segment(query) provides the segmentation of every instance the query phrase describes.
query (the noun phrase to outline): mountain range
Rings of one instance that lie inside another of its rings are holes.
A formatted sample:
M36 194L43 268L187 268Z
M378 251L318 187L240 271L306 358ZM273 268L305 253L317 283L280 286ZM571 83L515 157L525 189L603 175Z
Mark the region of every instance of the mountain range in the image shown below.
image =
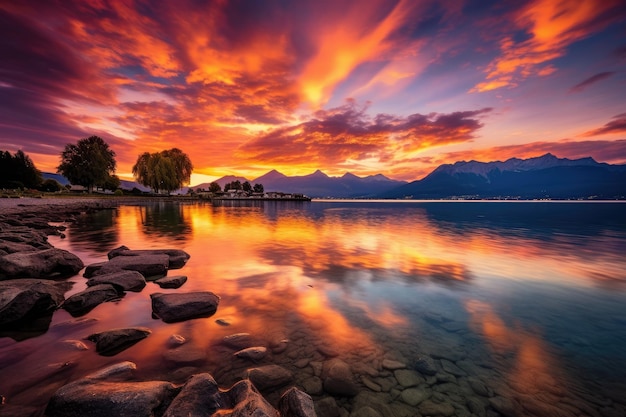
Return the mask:
M422 179L379 194L379 198L447 199L452 198L474 198L478 199L493 198L545 199L626 199L626 165L613 165L597 162L590 157L572 160L565 158L559 158L549 153L539 157L524 159L512 158L503 162L490 162L464 161L442 165Z
M226 184L236 180L242 182L247 181L253 185L258 183L264 186L265 191L278 191L288 193L301 193L314 198L332 197L337 198L374 198L379 194L407 184L407 181L399 181L390 179L381 174L363 177L359 177L351 173L347 173L340 177L331 177L319 170L311 174L303 176L287 176L275 170L271 171L253 180L248 180L242 177L228 176L220 178L216 181L223 189ZM208 189L210 183L204 183L191 188L199 188Z
M597 162L590 157L578 159L559 158L549 153L542 156L528 159L511 158L503 162L499 161L492 162L464 161L441 165L424 178L410 183L390 179L381 174L363 177L348 173L340 177L331 177L318 170L311 174L303 176L288 176L273 170L253 180L231 175L215 180L222 188L232 181L249 182L253 185L258 183L263 185L266 191L279 191L289 193L301 193L314 198L343 198L424 199L494 199L626 199L626 165L613 165ZM149 190L136 182L121 180L121 188L130 190L135 187L143 191ZM64 185L68 183L67 179L57 174L43 173L44 178L52 178ZM210 183L203 183L190 187L196 190L209 188ZM182 188L179 192L185 194L189 188Z

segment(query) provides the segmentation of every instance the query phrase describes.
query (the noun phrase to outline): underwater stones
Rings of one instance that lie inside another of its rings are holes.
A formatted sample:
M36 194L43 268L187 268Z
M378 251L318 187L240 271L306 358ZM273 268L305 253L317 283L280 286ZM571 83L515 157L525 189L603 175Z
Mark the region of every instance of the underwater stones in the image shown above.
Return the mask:
M114 286L109 284L98 284L100 285L95 285L71 296L60 306L70 313L74 318L86 314L100 304L104 302L118 299L122 296Z
M357 409L359 410L353 411L350 415L350 417L383 417L379 412L368 406L367 406Z
M72 287L72 284L68 282L56 282L47 280L33 279L0 280L0 325L16 322L25 318L44 315L54 310L60 306L64 300L64 293Z
M302 387L307 394L311 395L321 395L323 392L323 384L321 379L317 376L313 376L308 378L301 382Z
M11 253L0 257L0 277L19 278L23 277L34 278L68 277L77 274L84 266L82 260L75 255L65 250L53 248L49 249Z
M167 289L175 289L181 287L187 280L187 276L172 276L170 277L159 278L153 282L160 286L159 287Z
M468 378L468 383L471 388L475 394L485 397L488 397L493 396L493 391L486 386L480 379L476 378Z
M181 335L177 334L172 334L168 339L167 343L169 347L173 348L185 344L187 341L185 337Z
M402 391L400 395L402 401L411 406L416 406L421 403L427 399L431 397L431 390L424 388L410 388Z
M253 346L254 342L252 336L248 333L238 333L234 334L225 336L222 340L223 344L231 348L236 349L244 349Z
M425 400L419 404L418 408L421 414L427 416L438 416L449 417L454 415L455 411L454 407L450 404L446 402L440 403L436 403L429 400Z
M425 380L415 371L404 369L401 369L394 371L394 376L400 385L405 388L413 387L425 382Z
M380 392L382 391L382 387L368 378L363 376L361 379L361 381L366 387L372 391L376 392Z
M207 373L202 373L191 376L186 382L179 393L173 400L162 417L194 416L213 415L222 405L222 400L220 391L218 385L212 376Z
M359 389L357 385L354 381L354 377L351 369L348 364L341 360L336 358L335 358L325 362L322 373L323 385L325 391L333 395L345 396L350 397L354 396L358 393Z
M269 390L277 388L292 382L293 376L290 371L278 365L268 365L260 367L252 368L247 370L245 376L253 383L255 387L261 391Z
M401 362L389 359L384 359L382 362L382 367L385 369L390 370L394 370L406 368L406 364L405 364Z
M96 352L103 356L113 356L130 347L151 334L149 329L142 327L134 327L128 328L114 329L89 335L87 339L96 343Z
M413 368L419 372L425 375L434 375L438 372L434 361L430 356L422 355L417 358L413 364Z
M209 317L216 313L219 302L219 297L211 292L204 291L200 292L180 293L157 293L151 294L152 306L153 314L167 323L183 321L196 318Z
M256 347L252 347L243 349L232 354L236 357L243 359L249 359L255 361L261 360L266 356L267 352L267 348L260 346Z
M179 366L194 365L198 365L202 363L206 360L206 353L204 349L190 344L184 344L173 349L169 349L163 353L163 357L166 361L171 362Z
M110 284L115 286L124 291L140 292L146 285L146 281L143 275L136 271L128 271L124 270L107 274L99 275L92 278L87 281L87 286L93 286L101 284Z
M448 360L444 359L441 359L442 368L447 372L453 375L458 376L467 376L467 373L461 369L452 362Z

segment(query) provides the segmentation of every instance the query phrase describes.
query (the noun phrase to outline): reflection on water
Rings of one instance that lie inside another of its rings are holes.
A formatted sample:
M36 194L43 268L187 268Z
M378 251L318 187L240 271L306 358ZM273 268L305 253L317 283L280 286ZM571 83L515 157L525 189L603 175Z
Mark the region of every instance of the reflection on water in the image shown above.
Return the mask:
M90 351L78 352L65 348L62 340L81 339L93 332L124 326L146 326L154 331L151 336L112 359L136 361L140 377L183 381L187 375L207 370L225 387L238 380L252 363L231 357L234 351L218 343L226 334L250 332L259 345L272 346L290 340L285 352L270 355L259 364L279 363L294 373L294 384L311 389L317 367L333 352L350 365L365 396L336 400L348 413L365 402L383 415L414 415L416 406L409 406L393 373L381 367L383 359L399 360L412 369L424 354L436 361L437 377L424 376L414 389L422 390L433 404L452 404L458 415L481 414L506 415L512 408L519 415L623 415L626 407L621 397L626 379L626 359L622 353L626 337L626 257L626 204L573 203L424 203L318 202L302 203L265 201L214 205L163 203L126 206L92 215L88 220L71 226L66 240L53 240L53 244L78 254L86 263L104 260L108 250L123 244L133 249L173 247L188 251L192 257L181 272L190 278L180 291L210 290L222 297L216 317L168 325L151 318L149 293L163 291L151 283L140 293L130 293L118 302L101 304L76 325L65 311L56 311L48 333L19 343L0 337L0 373L25 374L38 366L49 374L46 384L32 377L15 385L0 380L0 392L14 403L42 405L58 386L112 362ZM167 341L171 334L181 334L189 340L187 348L207 354L188 363L168 357ZM53 361L73 363L71 369L48 368ZM85 278L74 276L74 293L85 287ZM317 400L329 395L317 390L312 396ZM218 325L215 319L225 320L229 326ZM394 411L376 406L381 402Z

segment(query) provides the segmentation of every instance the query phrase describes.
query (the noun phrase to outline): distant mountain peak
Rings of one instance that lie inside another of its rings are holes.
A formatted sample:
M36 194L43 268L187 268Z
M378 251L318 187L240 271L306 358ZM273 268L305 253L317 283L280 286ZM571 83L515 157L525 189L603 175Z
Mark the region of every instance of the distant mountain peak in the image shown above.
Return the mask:
M254 180L254 182L258 183L262 183L264 181L268 181L279 180L285 178L286 178L286 176L275 169L272 169L272 170Z
M313 177L328 178L328 175L322 172L321 170L317 169L315 172L307 176L309 177Z

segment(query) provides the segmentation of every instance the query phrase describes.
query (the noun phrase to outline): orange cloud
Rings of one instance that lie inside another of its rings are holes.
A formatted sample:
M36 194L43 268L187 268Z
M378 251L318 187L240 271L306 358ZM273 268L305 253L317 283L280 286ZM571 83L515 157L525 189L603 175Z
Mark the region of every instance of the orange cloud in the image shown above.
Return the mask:
M620 0L610 0L599 2L592 0L535 0L518 12L514 19L514 25L526 32L528 39L521 41L515 41L512 35L506 36L500 41L500 55L486 67L486 80L473 87L469 92L484 92L504 87L515 87L523 80L532 76L544 76L552 73L556 70L547 63L564 55L568 46L588 36L600 28L612 21L611 10L621 5Z
M582 136L596 136L608 134L621 133L626 132L626 113L622 113L613 117L613 119L600 128L594 129L583 134Z
M414 114L404 117L381 114L371 117L366 114L366 108L357 108L355 101L349 101L346 105L329 110L321 110L315 113L310 120L297 125L277 129L261 135L241 147L237 153L243 158L268 164L284 164L308 166L332 165L350 160L354 161L365 160L373 158L388 163L414 152L430 147L470 141L476 132L482 125L480 118L492 110L488 108L473 111L457 112L446 114L432 113L428 115Z

